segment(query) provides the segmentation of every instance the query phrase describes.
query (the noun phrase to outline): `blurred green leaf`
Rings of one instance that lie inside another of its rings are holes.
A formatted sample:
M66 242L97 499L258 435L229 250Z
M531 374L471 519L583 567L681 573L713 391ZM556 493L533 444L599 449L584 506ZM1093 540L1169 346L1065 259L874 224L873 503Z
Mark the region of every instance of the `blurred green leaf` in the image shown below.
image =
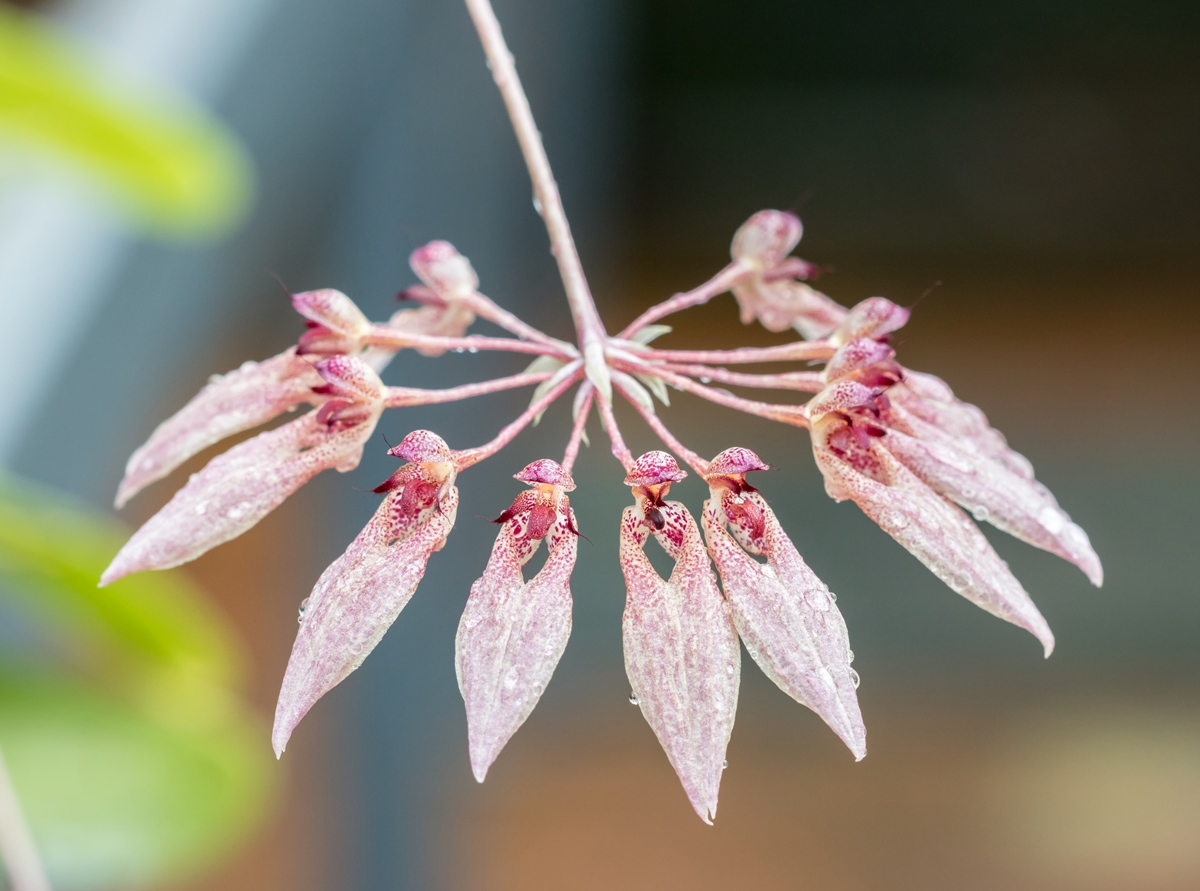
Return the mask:
M43 487L0 476L0 611L26 616L39 645L26 665L9 653L0 665L0 739L17 789L57 890L131 888L183 875L213 860L257 823L265 809L275 774L265 722L251 713L237 689L241 651L220 613L178 572L144 573L98 589L99 575L128 532Z
M272 773L266 727L243 716L204 733L185 731L163 724L119 699L66 679L0 670L0 738L13 780L55 888L59 891L143 887L168 877L177 878L201 868L243 836L261 818Z
M182 98L161 92L153 96L131 97L86 64L86 53L30 16L0 6L0 143L16 151L0 162L65 165L101 182L120 198L151 231L178 237L212 236L227 230L245 215L250 191L249 165L239 143L221 125Z

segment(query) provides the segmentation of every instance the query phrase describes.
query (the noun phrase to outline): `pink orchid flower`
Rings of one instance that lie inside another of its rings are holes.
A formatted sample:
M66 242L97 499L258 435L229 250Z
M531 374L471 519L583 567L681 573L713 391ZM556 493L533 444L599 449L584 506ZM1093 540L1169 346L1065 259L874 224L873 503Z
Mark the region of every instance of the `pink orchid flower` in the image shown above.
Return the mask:
M860 760L866 755L866 732L857 700L858 675L852 668L848 631L831 592L802 559L761 494L744 480L747 472L769 469L754 452L743 448L730 448L714 458L705 477L712 495L704 504L702 522L710 555L718 570L735 628L751 655L770 679L793 699L817 712ZM764 556L766 563L753 559Z
M458 500L456 460L443 440L429 431L419 430L411 433L388 453L408 461L375 491L387 493L374 516L342 555L323 572L304 605L300 626L285 673L277 705L272 741L277 756L281 756L296 725L321 697L359 667L410 600L424 574L430 556L442 548L455 522Z
M285 425L252 437L213 459L129 539L102 576L102 586L133 572L174 567L191 560L250 529L317 473L332 468L345 473L358 465L363 449L383 411L386 389L373 370L356 357L338 356L317 363L316 370L326 383L317 389L326 399L320 407Z
M672 483L687 476L669 454L652 450L634 462L624 482L632 487L636 504L624 510L620 536L620 559L627 586L627 601L622 623L626 670L633 689L633 697L671 762L696 813L708 824L715 815L727 744L733 729L740 681L740 650L730 611L719 590L710 560L694 519L681 502L664 500ZM643 550L651 534L676 563L668 581L662 579Z
M767 209L752 216L735 234L731 249L734 261L753 271L752 276L732 288L739 305L742 324L749 324L757 319L768 331L778 332L793 328L808 340L827 336L842 322L846 310L825 295L799 280L814 277L818 271L817 267L788 255L802 237L803 229L800 221L794 214Z
M572 479L557 462L545 459L532 463L514 477L533 487L519 496L497 521L501 526L484 573L472 586L456 636L456 674L466 707L471 768L480 783L504 746L531 714L564 652L571 629L572 600L569 583L576 557L578 533L567 493L575 488ZM549 552L540 571L527 582L521 571L544 539Z

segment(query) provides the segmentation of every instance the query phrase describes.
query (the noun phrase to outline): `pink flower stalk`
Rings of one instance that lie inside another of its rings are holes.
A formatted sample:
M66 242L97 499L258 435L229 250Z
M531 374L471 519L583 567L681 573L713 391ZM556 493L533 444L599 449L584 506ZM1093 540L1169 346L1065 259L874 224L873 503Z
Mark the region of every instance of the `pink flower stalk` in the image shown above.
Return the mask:
M466 707L471 767L477 780L482 783L488 770L510 738L531 714L564 652L571 629L572 600L569 583L576 557L578 532L567 494L576 486L559 463L545 458L529 465L514 477L530 485L495 522L502 524L483 575L473 584L456 636L456 674ZM527 583L521 569L532 557L544 539L549 552L541 570Z
M628 590L623 622L625 662L635 701L664 749L699 817L710 825L715 812L727 745L733 728L740 680L740 649L730 610L721 593L697 525L685 506L675 501L664 501L671 484L687 476L669 454L656 451L645 454L634 463L624 481L634 489L635 505L625 509L621 522L620 559ZM662 579L643 550L651 534L676 563L668 581Z
M705 477L712 495L704 504L702 522L710 556L717 567L735 627L751 656L780 689L821 716L860 761L866 755L865 730L857 699L858 674L850 667L853 659L847 628L828 588L804 562L762 495L744 480L748 472L769 469L752 450L732 447L712 459ZM753 559L764 556L766 563Z
M458 502L455 460L444 440L427 430L411 432L391 453L408 461L376 491L388 492L374 516L342 556L324 571L304 604L299 631L285 672L276 712L272 741L276 755L281 756L295 727L317 700L360 666L410 600L424 574L430 556L443 547L455 521Z
M313 410L215 457L126 543L101 579L104 585L132 572L178 565L247 530L318 471L353 469L385 409L462 400L521 386L535 387L529 406L485 444L454 451L430 430L411 433L389 453L405 462L376 492L385 495L374 517L318 581L302 607L302 620L280 691L272 742L278 755L315 702L360 665L407 603L455 524L458 474L492 457L574 388L572 428L560 463L543 458L515 476L530 486L503 514L491 556L470 593L456 639L456 670L467 713L471 769L480 782L539 700L564 650L571 627L570 581L579 536L566 492L594 408L636 501L622 515L619 556L628 594L622 625L626 668L636 700L702 820L712 822L741 680L739 636L763 671L785 692L820 715L859 759L867 751L846 625L827 586L814 575L746 474L767 467L749 448L733 447L707 462L676 438L657 414L654 396L666 406L669 386L722 407L808 430L830 496L852 501L956 592L1037 636L1048 656L1055 638L1030 598L967 514L1072 561L1098 586L1103 572L1087 538L979 409L962 401L938 378L900 366L888 336L908 322L910 311L878 296L846 309L804 283L817 268L790 255L803 230L793 214L768 209L752 216L733 237L732 262L706 282L649 307L615 336L608 335L591 295L532 114L489 0L466 0L531 174L576 329L574 344L552 338L487 299L468 260L446 242L434 241L411 254L410 265L421 282L400 295L421 304L374 324L340 291L320 290L293 295L293 305L310 326L294 349L214 380L134 453L118 493L118 505L204 448L307 402ZM802 338L772 346L680 351L650 346L671 329L655 322L731 291L746 323L758 321L771 331L797 330ZM430 355L495 349L534 359L524 372L439 390L384 386L376 374L402 348ZM666 495L686 474L668 452L651 451L634 460L618 424L612 396L624 398L665 444L709 484L700 530L686 507ZM675 563L668 579L656 573L643 548L652 535ZM784 401L759 400L708 385L788 393ZM528 581L523 569L544 539L548 552L544 566ZM761 362L803 363L792 370L761 374L739 368ZM467 335L476 317L488 320L512 336Z

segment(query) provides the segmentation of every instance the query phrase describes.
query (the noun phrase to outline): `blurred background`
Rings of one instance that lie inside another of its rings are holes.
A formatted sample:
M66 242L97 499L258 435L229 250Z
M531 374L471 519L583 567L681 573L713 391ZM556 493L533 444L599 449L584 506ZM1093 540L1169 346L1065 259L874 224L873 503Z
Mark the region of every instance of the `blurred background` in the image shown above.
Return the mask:
M58 888L211 889L906 889L1184 889L1200 887L1200 619L1195 395L1200 384L1200 62L1200 6L1187 0L797 3L780 0L495 0L557 173L598 304L610 329L721 268L736 225L764 206L798 211L808 232L796 253L827 268L818 286L845 305L876 294L917 308L897 344L905 365L940 375L987 413L1090 535L1107 573L1100 591L1067 563L988 531L1051 623L1059 646L1046 663L1034 638L959 599L852 507L826 498L804 434L678 399L662 416L701 455L746 444L778 469L758 482L806 559L837 594L851 633L872 754L858 765L817 718L779 692L748 659L716 828L699 823L629 693L621 658L617 516L630 496L596 426L575 473L581 542L573 639L539 707L479 787L467 768L465 722L453 672L453 636L461 609L525 462L562 451L569 413L560 407L494 459L462 476L458 527L410 605L370 659L305 719L281 763L271 759L266 729L304 595L375 509L370 489L394 469L383 441L429 426L458 448L483 442L525 405L526 393L388 414L358 470L320 476L253 531L128 598L142 636L111 632L127 613L87 626L119 655L93 664L62 629L122 537L105 517L128 454L214 374L283 350L302 331L283 291L336 286L376 319L390 315L414 246L445 237L472 259L487 294L554 335L569 336L569 321L524 170L465 11L455 0L65 0L1 5L8 43L0 58L0 301L7 327L0 460L27 483L11 498L10 529L44 528L20 574L0 541L0 645L13 669L0 678L0 740ZM782 339L739 324L731 297L675 318L664 347L766 344ZM521 368L517 358L398 356L387 382L443 387ZM57 724L39 714L30 665L71 678L94 698ZM56 613L25 594L56 554L73 567ZM121 512L130 526L148 518L213 449ZM149 731L107 732L98 697L117 697ZM636 417L618 413L635 454L656 444ZM696 510L704 488L692 478L672 491ZM124 823L89 794L100 775ZM129 678L161 679L157 700Z

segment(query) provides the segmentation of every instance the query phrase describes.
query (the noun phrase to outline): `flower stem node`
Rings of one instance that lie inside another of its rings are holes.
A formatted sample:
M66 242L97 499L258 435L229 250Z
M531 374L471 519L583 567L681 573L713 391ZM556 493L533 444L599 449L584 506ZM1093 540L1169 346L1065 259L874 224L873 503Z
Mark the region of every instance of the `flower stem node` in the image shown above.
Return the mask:
M507 742L527 719L546 688L566 646L570 634L572 602L569 582L576 558L578 531L566 492L575 488L570 476L555 460L543 459L526 466L515 478L530 484L531 490L521 493L495 522L502 524L483 575L473 584L456 636L456 671L467 714L470 760L474 776L480 783ZM549 552L540 571L526 582L522 569L545 540Z

